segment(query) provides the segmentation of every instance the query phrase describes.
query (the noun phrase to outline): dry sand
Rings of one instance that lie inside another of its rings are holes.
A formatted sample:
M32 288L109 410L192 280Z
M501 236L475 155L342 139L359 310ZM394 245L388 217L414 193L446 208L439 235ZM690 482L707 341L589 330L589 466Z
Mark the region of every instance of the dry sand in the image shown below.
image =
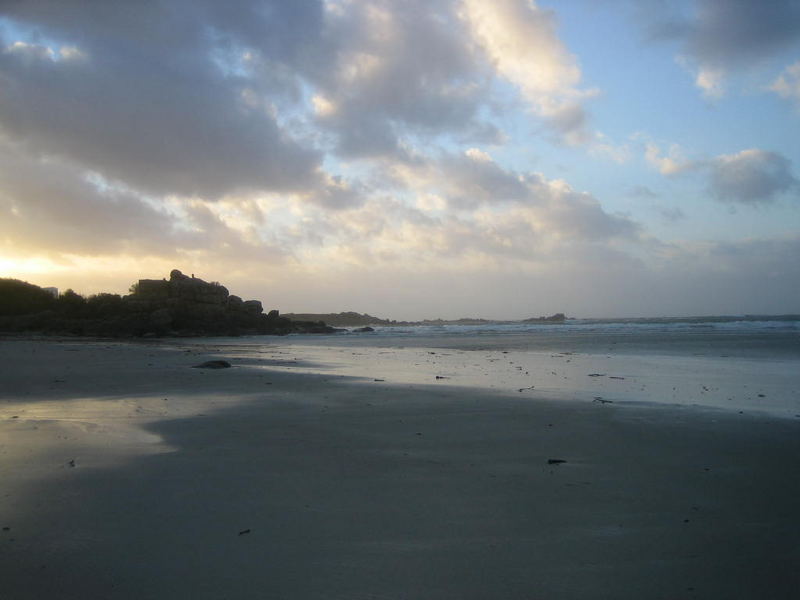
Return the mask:
M374 348L350 349L284 345L279 339L266 349L209 342L160 344L17 340L0 342L0 558L3 598L214 599L677 599L795 598L800 587L800 419L790 412L797 400L797 374L761 363L761 378L748 380L747 365L683 361L664 369L664 362L611 357ZM189 368L203 360L226 357L235 367L214 371Z

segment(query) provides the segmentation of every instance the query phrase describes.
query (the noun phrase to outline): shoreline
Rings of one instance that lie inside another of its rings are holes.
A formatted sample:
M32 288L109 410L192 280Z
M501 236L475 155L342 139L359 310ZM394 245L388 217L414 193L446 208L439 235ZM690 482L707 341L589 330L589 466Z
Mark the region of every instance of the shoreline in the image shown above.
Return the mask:
M427 349L333 348L282 344L282 337L263 347L221 344L212 339L152 344L111 341L0 341L5 383L0 391L0 431L4 493L0 501L2 573L8 598L253 598L598 598L791 598L800 583L800 529L795 515L800 461L800 419L778 418L763 413L639 403L615 397L613 403L592 402L580 385L628 386L631 397L653 394L652 382L642 391L640 376L617 380L586 375L598 358L581 355L536 356L558 365L572 401L557 397L555 385L516 392L525 353L486 352L479 355ZM206 359L228 358L234 368L214 371L190 368Z

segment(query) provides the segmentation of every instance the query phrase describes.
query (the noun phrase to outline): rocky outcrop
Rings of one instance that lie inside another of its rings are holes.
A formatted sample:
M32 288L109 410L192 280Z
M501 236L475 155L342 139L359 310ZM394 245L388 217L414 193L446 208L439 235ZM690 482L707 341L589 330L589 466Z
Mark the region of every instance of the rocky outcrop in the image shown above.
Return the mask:
M276 310L264 315L261 301L253 300L243 301L241 297L230 294L227 288L216 282L207 282L193 275L188 276L176 269L170 273L169 280L141 280L132 287L132 293L122 299L132 312L140 313L154 334L203 335L280 334L290 333L294 330L291 321L280 316Z
M0 331L37 331L46 333L126 337L131 336L153 337L169 335L188 336L273 334L282 335L294 332L307 333L332 333L336 330L319 321L294 322L280 315L276 309L264 314L261 301L255 300L243 300L216 282L207 282L193 275L188 276L176 269L171 272L168 280L141 279L131 287L131 293L123 297L112 294L102 294L86 299L70 291L44 305L48 310L22 314L9 310L7 315L0 314ZM30 294L26 287L23 292Z

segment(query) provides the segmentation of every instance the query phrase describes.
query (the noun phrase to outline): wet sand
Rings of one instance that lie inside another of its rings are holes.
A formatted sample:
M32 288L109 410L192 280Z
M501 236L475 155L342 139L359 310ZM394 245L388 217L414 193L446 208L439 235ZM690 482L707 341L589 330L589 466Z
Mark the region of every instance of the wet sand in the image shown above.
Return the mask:
M615 357L469 352L414 349L300 347L274 342L265 349L218 343L129 344L100 342L0 341L0 568L4 598L289 598L396 599L793 598L800 587L800 523L796 502L800 485L800 417L758 408L759 394L793 402L797 377L762 377L731 408L696 407L713 394L722 402L740 381L721 372L697 390L691 372L709 379L709 365L682 363L684 370L645 371L646 363ZM223 357L235 366L221 370L191 369L191 365ZM653 403L674 386L678 395L697 394L697 401Z

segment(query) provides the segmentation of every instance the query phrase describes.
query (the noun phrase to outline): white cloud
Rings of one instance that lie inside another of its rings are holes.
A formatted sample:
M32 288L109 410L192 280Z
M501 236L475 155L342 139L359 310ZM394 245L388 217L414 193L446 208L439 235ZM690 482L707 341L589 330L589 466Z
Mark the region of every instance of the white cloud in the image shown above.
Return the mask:
M795 106L800 110L800 60L785 69L772 84L769 89L777 94L781 97L794 102Z
M660 147L654 142L646 142L645 147L645 158L647 162L656 168L661 174L670 176L679 174L697 167L699 163L688 159L684 156L683 152L677 144L671 144L666 155L662 152Z
M696 85L701 89L706 97L713 99L721 98L725 94L724 83L724 71L716 68L700 67L697 72L695 80Z
M581 71L576 58L568 50L556 33L556 19L553 12L539 7L532 0L497 0L489 3L479 0L463 0L464 16L478 44L487 55L500 76L517 86L533 111L541 116L569 143L581 143L589 140L591 135L587 130L585 112L581 102L597 93L592 90L580 90Z

